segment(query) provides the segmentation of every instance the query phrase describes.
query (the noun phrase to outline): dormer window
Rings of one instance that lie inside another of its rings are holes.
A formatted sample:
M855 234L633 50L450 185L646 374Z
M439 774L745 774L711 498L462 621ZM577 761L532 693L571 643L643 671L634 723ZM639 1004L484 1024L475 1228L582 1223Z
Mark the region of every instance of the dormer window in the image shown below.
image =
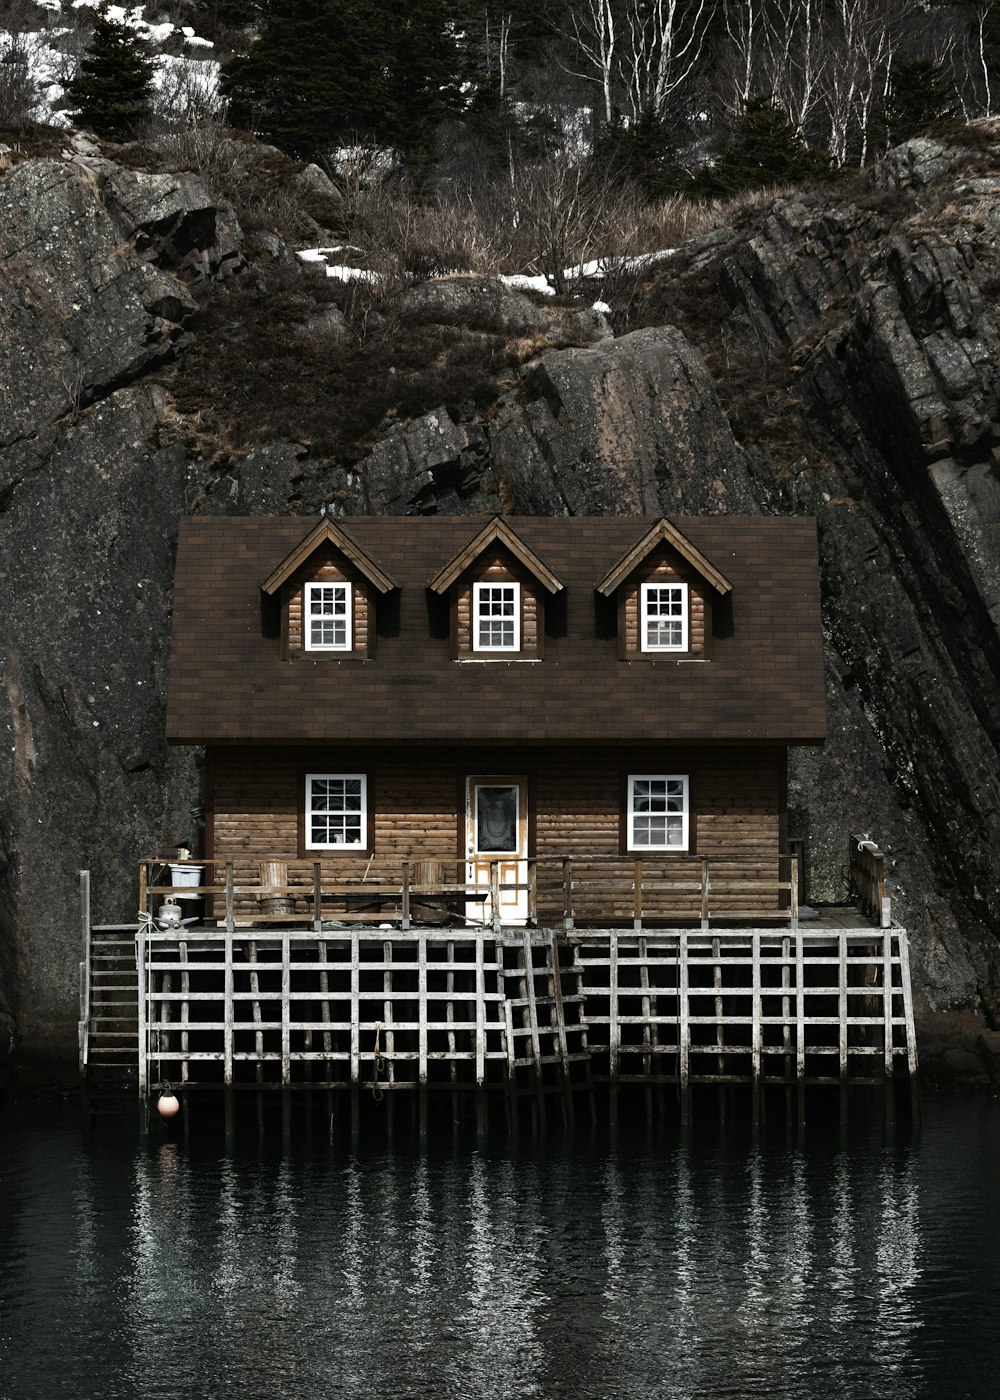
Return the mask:
M311 651L350 651L352 647L352 585L347 582L311 582L305 584L304 596L305 610L305 624L304 637L305 649Z
M489 583L478 583L473 584L474 646L475 651L518 651L520 647L521 621L521 587L517 582Z
M642 583L641 588L641 650L645 652L686 651L688 647L688 587L686 583Z

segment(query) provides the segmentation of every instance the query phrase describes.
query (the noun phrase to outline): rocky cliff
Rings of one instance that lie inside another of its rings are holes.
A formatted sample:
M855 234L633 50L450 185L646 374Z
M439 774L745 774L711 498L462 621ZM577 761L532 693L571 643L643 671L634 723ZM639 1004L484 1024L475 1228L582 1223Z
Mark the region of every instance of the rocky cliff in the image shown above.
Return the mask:
M793 833L808 838L811 898L844 899L848 833L869 830L889 853L894 912L911 930L925 1063L941 1075L988 1082L1000 1076L1000 780L997 767L1000 658L998 325L1000 182L988 133L976 147L911 142L853 188L772 200L650 270L631 301L614 309L618 335L583 305L544 303L475 279L440 279L406 290L392 310L332 304L329 288L272 233L247 233L195 175L129 169L79 145L51 161L24 161L0 173L0 548L0 1052L68 1060L74 1055L78 956L76 870L92 869L97 920L130 919L138 854L195 835L201 798L198 755L166 748L161 737L174 536L183 512L446 511L815 513L819 519L826 606L830 742L797 757L792 776ZM268 381L296 410L261 414ZM267 307L267 335L250 334Z

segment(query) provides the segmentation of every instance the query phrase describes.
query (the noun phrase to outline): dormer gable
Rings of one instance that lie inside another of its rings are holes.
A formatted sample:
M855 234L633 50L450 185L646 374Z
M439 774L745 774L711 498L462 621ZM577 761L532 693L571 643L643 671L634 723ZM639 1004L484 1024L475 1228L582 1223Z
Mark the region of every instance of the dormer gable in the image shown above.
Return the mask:
M428 585L430 593L449 599L453 658L460 660L538 660L544 654L544 600L564 590L561 580L500 516L495 517L440 569Z
M639 541L616 560L594 587L600 596L617 600L619 656L630 659L703 659L708 656L712 625L713 600L728 597L733 587L727 578L667 518L661 518Z
M282 655L286 657L361 659L373 656L376 625L376 598L397 588L393 579L355 542L344 528L325 517L289 553L260 586L264 597L278 599L281 616Z

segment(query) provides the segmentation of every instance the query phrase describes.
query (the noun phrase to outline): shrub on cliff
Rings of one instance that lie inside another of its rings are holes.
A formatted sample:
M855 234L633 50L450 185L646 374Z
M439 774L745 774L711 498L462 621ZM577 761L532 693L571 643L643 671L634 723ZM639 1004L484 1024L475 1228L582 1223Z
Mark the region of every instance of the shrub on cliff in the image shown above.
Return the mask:
M67 90L76 107L70 114L75 120L107 138L126 138L134 135L149 116L153 82L154 62L144 41L131 26L110 16L106 3L95 13L90 46Z
M891 81L886 107L886 115L890 139L894 144L908 140L920 134L929 127L954 116L956 107L953 87L945 76L941 66L929 60L894 63L891 70Z
M740 191L781 184L796 184L831 178L831 162L829 153L808 148L800 133L779 107L764 99L755 99L748 104L713 166L702 171L694 182L694 192L726 197Z

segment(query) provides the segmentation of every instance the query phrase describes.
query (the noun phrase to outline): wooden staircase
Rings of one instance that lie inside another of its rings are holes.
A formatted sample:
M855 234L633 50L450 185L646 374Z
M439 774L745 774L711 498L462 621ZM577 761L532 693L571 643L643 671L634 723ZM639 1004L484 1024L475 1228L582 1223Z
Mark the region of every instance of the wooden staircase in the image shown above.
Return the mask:
M129 925L90 926L89 872L81 872L81 913L84 935L80 977L79 1049L81 1086L86 1099L95 1107L103 1101L121 1099L129 1089L134 1093L138 1075L138 994L135 929Z

